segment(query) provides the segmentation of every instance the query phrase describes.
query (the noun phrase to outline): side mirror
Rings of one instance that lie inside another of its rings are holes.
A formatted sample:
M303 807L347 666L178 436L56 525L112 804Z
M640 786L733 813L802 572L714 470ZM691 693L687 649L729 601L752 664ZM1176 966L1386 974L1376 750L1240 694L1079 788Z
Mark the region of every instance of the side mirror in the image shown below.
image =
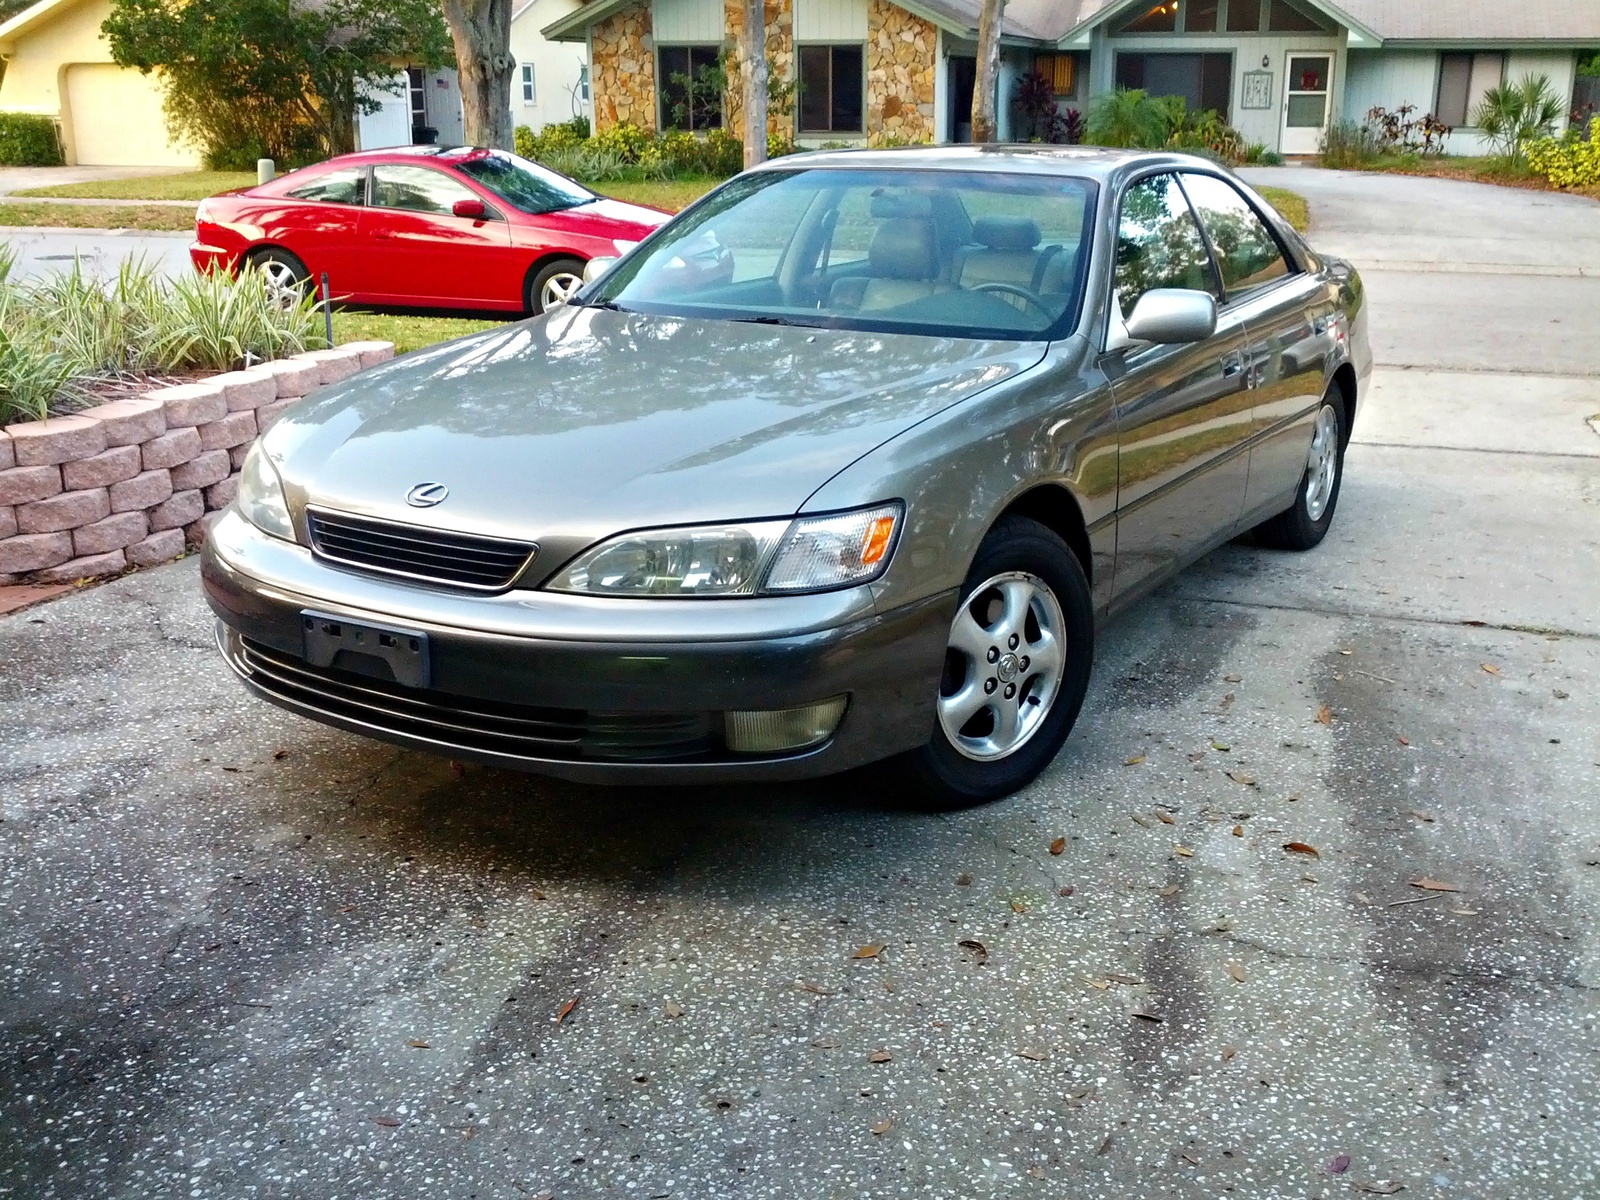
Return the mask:
M487 210L485 204L478 198L456 200L453 204L452 209L453 216L475 220L484 220L487 216Z
M1217 322L1216 300L1209 293L1197 290L1179 289L1153 289L1141 296L1126 323L1127 336L1132 340L1164 344L1194 343L1205 340L1214 334Z
M591 283L603 276L620 259L614 257L596 257L587 261L583 272L582 279L585 284Z

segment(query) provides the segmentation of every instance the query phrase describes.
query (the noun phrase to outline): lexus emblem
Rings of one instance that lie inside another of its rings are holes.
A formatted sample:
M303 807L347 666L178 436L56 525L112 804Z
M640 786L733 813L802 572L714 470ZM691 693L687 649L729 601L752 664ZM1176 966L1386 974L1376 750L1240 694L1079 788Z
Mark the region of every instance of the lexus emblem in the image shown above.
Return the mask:
M421 508L433 507L442 502L448 495L448 489L446 485L436 482L425 482L414 486L406 493L405 500L411 506Z

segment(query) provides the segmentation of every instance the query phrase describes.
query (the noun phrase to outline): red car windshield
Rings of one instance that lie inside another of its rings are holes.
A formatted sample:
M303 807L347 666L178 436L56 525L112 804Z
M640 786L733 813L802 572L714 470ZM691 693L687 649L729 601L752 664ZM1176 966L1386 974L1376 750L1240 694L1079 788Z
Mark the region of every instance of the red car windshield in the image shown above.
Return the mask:
M501 151L475 150L451 163L454 168L489 190L507 203L525 213L540 214L568 209L595 201L598 196L573 181L518 156Z

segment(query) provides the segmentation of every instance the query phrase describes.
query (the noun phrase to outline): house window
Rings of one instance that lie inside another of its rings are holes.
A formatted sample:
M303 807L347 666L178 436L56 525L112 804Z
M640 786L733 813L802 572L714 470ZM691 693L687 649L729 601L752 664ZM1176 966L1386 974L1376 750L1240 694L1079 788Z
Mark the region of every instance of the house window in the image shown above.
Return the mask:
M1161 0L1161 2L1141 10L1135 9L1136 15L1116 29L1116 33L1149 33L1174 32L1177 28L1178 0Z
M1076 56L1069 54L1037 55L1034 61L1034 72L1051 81L1053 94L1058 97L1073 98L1076 94Z
M1268 28L1269 32L1320 33L1331 32L1325 24L1287 0L1271 0L1268 19Z
M659 125L662 129L706 130L722 127L721 45L690 45L686 46L663 46L658 48L657 81L660 108Z
M1434 113L1442 123L1453 128L1470 126L1474 112L1487 92L1501 83L1504 75L1505 54L1496 52L1481 53L1449 53L1441 55L1438 93Z
M1261 0L1229 0L1227 7L1227 31L1253 33L1259 31L1261 26Z
M863 47L858 44L842 45L803 45L799 47L800 129L801 133L860 133L863 129L864 88Z
M1191 112L1209 110L1217 112L1225 121L1229 118L1232 84L1232 55L1228 53L1117 53L1115 80L1119 88L1141 89L1153 97L1183 96Z
M530 106L535 105L535 89L534 68L533 64L522 64L520 68L520 77L522 101L523 105Z
M1182 13L1184 32L1217 32L1220 0L1189 0Z
M421 68L407 68L409 104L413 130L427 126L425 75Z
M579 77L580 99L586 102L590 100L590 78L589 67L585 65L580 67Z

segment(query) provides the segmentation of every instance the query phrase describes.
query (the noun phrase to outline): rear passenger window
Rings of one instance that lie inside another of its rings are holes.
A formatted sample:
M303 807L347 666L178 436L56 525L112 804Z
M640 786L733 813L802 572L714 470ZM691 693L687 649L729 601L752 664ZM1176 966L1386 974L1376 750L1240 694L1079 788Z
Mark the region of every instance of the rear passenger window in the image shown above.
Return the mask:
M324 174L289 191L288 196L301 200L358 205L364 202L366 167L340 169Z
M1220 298L1216 275L1199 228L1174 175L1167 174L1145 179L1127 189L1122 200L1117 239L1114 284L1124 318L1131 314L1139 298L1152 289L1175 288L1205 291Z
M1277 239L1240 193L1228 183L1216 177L1186 173L1182 177L1184 187L1211 241L1223 279L1228 301L1232 302L1271 285L1289 274L1290 269Z

